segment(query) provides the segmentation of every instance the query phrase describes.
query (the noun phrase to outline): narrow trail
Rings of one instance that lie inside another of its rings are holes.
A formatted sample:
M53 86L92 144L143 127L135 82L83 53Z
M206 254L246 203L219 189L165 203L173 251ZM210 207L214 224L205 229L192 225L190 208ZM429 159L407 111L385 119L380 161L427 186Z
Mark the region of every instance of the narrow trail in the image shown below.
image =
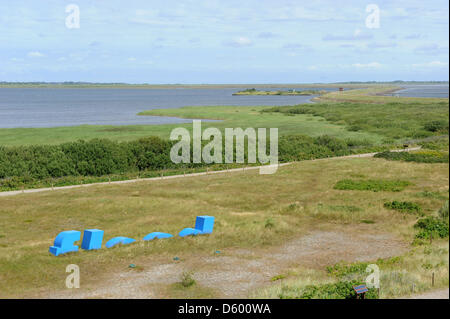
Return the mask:
M408 299L449 299L449 290L450 289L447 288L443 289L435 290L420 294L416 294L409 297Z
M99 185L110 185L132 183L146 181L157 181L169 179L190 177L235 172L239 172L264 168L269 167L266 165L264 166L255 166L231 169L215 171L210 171L199 173L194 173L182 175L163 176L159 177L133 179L121 181L102 182L96 183L76 185L30 189L19 190L15 191L8 191L0 192L0 197L4 197L22 194L32 193L61 190L84 187L87 187ZM313 161L332 160L350 158L366 158L375 156L378 152L370 153L331 157L309 160L307 161ZM414 148L391 150L391 152L405 152L418 150L422 147L414 147ZM290 162L286 163L278 164L278 167L282 167L288 165L299 162Z
M374 232L369 226L363 226L359 232L351 231L347 228L324 231L316 230L289 241L280 246L276 247L253 249L229 249L216 256L206 255L199 255L177 262L157 262L151 258L139 264L144 270L137 272L117 266L116 272L111 273L108 279L103 281L84 285L79 289L61 289L39 293L29 297L34 298L72 298L76 299L91 298L164 298L164 287L180 281L181 274L187 270L194 270L193 276L200 286L214 289L217 298L248 298L250 293L273 284L272 278L277 275L284 274L292 267L305 267L317 269L343 261L350 262L375 260L379 258L387 258L404 253L407 249L407 244L394 236L386 233Z

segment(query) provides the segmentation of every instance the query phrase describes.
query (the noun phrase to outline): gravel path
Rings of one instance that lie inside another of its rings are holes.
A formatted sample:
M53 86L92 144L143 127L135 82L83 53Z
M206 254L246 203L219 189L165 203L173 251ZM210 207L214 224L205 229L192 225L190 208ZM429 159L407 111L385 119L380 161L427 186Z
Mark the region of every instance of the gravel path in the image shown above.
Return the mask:
M408 298L411 299L449 299L449 289L447 288L445 289L441 289L432 291L425 293L414 295Z
M193 276L200 286L214 289L220 298L246 298L251 290L270 285L272 277L285 273L289 268L302 266L319 269L340 262L368 261L400 255L407 250L408 245L389 234L383 233L369 234L369 229L362 229L359 233L352 232L348 229L329 231L314 231L306 235L290 241L281 246L262 249L237 249L224 251L219 255L213 256L209 255L195 256L185 260L161 263L156 262L150 258L145 262L139 263L143 270L139 272L127 270L122 270L112 274L106 281L72 290L68 289L53 292L49 294L40 294L37 298L163 298L162 292L167 285L180 281L180 275L185 271L194 270Z

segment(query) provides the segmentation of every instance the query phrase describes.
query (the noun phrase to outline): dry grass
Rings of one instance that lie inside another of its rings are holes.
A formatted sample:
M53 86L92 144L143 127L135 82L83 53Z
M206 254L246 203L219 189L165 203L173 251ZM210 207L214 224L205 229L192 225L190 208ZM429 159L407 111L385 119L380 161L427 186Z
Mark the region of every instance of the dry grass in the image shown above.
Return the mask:
M437 192L448 197L448 164L421 164L386 161L382 159L357 158L300 163L283 167L274 175L259 175L257 171L253 171L130 184L97 186L0 198L0 281L2 285L0 297L40 296L65 287L65 267L72 263L79 265L82 272L82 285L93 287L115 273L126 270L130 263L141 265L142 261L171 262L175 255L182 259L205 255L229 248L250 248L274 247L314 229L332 229L340 225L361 225L363 220L370 220L374 224L363 224L375 231L393 232L411 243L413 236L412 226L416 217L384 209L383 203L390 200L413 200L420 203L426 214L441 207L442 201L436 198L418 197L417 193L426 191ZM126 236L138 239L136 244L97 251L81 251L56 258L48 253L48 248L60 231L74 229L82 231L89 228L99 228L105 231L104 242L115 236ZM400 193L334 190L333 186L341 178L402 179L414 183ZM209 213L217 218L213 235L190 238L177 238L152 242L144 242L138 240L153 231L161 231L176 234L184 227L193 227L195 216ZM179 296L175 288L167 287L166 296ZM269 219L273 227L266 227Z
M421 293L435 289L444 288L449 288L449 245L448 240L436 241L430 245L415 247L403 255L394 258L388 259L384 262L374 260L372 263L377 264L380 270L380 298L406 298L414 294ZM277 298L287 292L285 291L300 290L309 285L316 285L336 282L341 279L332 276L324 269L320 270L305 268L296 268L288 271L284 279L266 288L254 291L250 294L250 298ZM355 274L356 278L360 278L362 282L367 274ZM434 272L434 283L432 280Z

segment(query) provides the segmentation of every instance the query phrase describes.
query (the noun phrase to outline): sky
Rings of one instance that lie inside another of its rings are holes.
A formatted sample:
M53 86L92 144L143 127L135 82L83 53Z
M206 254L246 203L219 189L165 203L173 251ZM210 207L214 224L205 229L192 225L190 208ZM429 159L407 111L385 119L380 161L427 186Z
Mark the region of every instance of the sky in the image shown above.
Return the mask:
M209 0L205 1L167 0L91 0L0 0L0 81L67 81L114 82L164 84L169 83L191 84L202 83L323 83L349 81L436 80L449 81L449 5L447 0L366 1L312 0L305 1L273 0Z

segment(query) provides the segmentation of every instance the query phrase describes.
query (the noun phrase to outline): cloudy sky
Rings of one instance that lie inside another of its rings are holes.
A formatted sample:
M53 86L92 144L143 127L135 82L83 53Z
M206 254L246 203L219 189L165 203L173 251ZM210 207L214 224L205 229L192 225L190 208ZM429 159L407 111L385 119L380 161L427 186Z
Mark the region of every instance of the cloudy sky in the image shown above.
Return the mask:
M358 0L310 0L306 1L270 0L194 0L121 0L70 0L0 0L0 81L74 81L152 83L293 83L383 80L448 80L449 44L448 40L449 9L447 0L366 1ZM65 11L70 3L79 7L79 29L72 9ZM379 8L379 26L377 27L373 9L365 11L371 3Z

